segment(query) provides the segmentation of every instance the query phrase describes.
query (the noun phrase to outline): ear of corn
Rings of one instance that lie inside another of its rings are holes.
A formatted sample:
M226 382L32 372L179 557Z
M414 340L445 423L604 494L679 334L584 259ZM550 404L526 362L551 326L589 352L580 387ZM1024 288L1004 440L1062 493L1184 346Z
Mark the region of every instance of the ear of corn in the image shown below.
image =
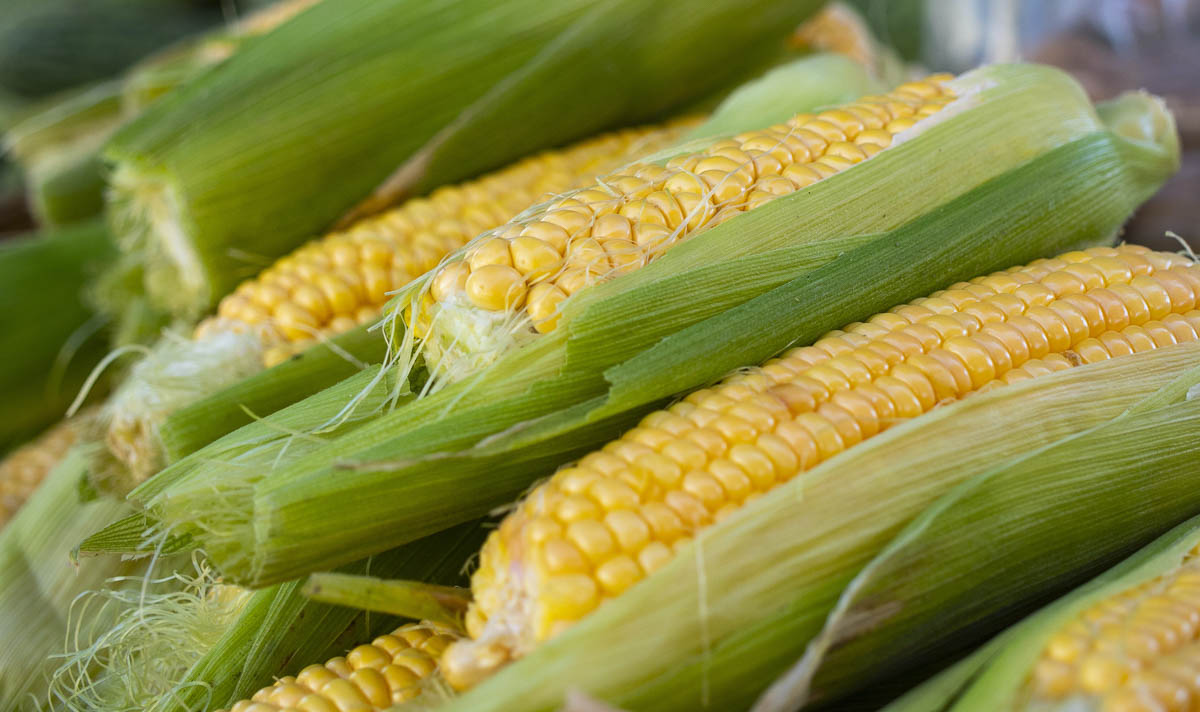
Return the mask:
M1176 527L1121 563L1005 632L985 648L988 653L983 671L963 686L945 709L960 710L990 709L1003 710L1063 709L1100 710L1189 709L1197 695L1194 655L1196 618L1195 582L1197 577L1198 520L1193 518ZM920 688L912 696L932 693Z
M1191 483L1200 413L1193 403L1175 403L1131 419L1121 414L1161 389L1178 394L1177 381L1183 374L1194 383L1198 341L1073 368L989 390L889 429L746 504L672 552L654 575L616 596L448 706L447 710L555 710L568 687L578 687L614 704L649 710L745 708L770 681L801 657L854 575L911 520L958 484L998 468L1014 468L1008 492L1034 490L1048 475L1074 485L1059 488L1060 502L1069 507L1086 492L1104 491L1103 519L1130 524L1153 515L1166 522L1199 503ZM1081 432L1084 446L1101 445L1107 461L1073 450L1083 463L1056 456L1052 473L1030 464L1028 454L1042 447L1064 447ZM478 652L485 667L505 658L504 635L481 641L478 648L453 646L443 661L443 672L452 680L459 653ZM1134 476L1137 456L1148 438L1164 437L1164 453L1154 455L1161 477ZM1110 529L1111 552L1135 543L1144 533L1135 525L1128 539ZM477 606L505 601L489 594L476 590ZM485 552L478 577L494 571ZM1044 529L1037 545L1048 544ZM1024 521L1019 510L1007 514Z
M490 538L472 583L476 601L466 619L474 643L457 647L445 666L448 679L459 687L479 678L479 659L493 663L501 655L520 656L668 563L672 554L713 523L733 515L741 506L880 432L968 394L1078 365L1198 340L1200 268L1179 257L1148 252L1145 248L1099 248L983 277L886 312L723 381L641 421L640 426L537 487ZM854 663L870 671L865 653L855 653L835 623L828 639L838 640ZM915 565L905 560L879 577L889 583ZM873 605L888 599L872 590L863 597ZM867 614L852 609L846 616L857 623ZM908 640L915 646L921 634L908 630ZM987 521L975 510L974 520Z
M310 0L287 0L218 31L210 31L156 53L139 62L120 77L50 100L50 104L34 110L4 133L4 144L20 162L26 180L32 208L41 225L56 226L85 219L102 212L105 176L99 150L119 127L166 93L231 55L238 45L254 35L262 34L314 2Z
M0 345L6 359L0 389L5 394L0 410L0 453L17 445L59 420L106 349L102 323L84 303L81 284L112 257L113 249L107 231L100 224L85 224L76 227L19 238L0 244Z
M587 0L554 3L459 0L448 6L393 1L353 0L317 5L248 45L213 71L159 103L116 135L105 152L113 163L114 204L124 244L129 251L146 250L148 294L184 317L200 315L243 279L330 223L401 164L400 191L407 196L463 179L521 156L617 125L650 120L734 80L762 62L785 33L813 10L817 3L707 3L701 11L686 3L599 2Z
M201 452L165 472L162 482L134 496L165 522L204 529L204 547L232 577L263 582L299 575L349 557L366 555L373 547L424 534L502 504L555 464L587 452L662 398L778 353L794 339L810 342L826 330L990 268L999 254L1035 257L1052 245L1070 246L1110 233L1149 186L1138 188L1146 163L1127 173L1123 151L1173 164L1169 119L1156 140L1136 145L1103 129L1091 131L996 179L891 232L787 246L787 236L804 227L791 210L814 211L811 219L856 221L863 212L823 210L824 200L846 200L832 189L840 183L865 191L876 180L900 189L903 182L884 169L859 186L854 177L877 161L903 154L905 163L925 158L919 142L937 129L973 132L951 119L793 197L812 197L808 202L782 198L681 243L665 257L627 275L581 292L576 318L478 376L373 419L294 459L269 461L277 470L217 466ZM714 257L687 269L699 250L745 246L762 239L776 248L730 261ZM671 338L664 338L695 320L718 313L798 275L778 292ZM899 210L917 209L910 200L940 200L910 185ZM328 512L356 512L333 523ZM454 497L443 497L438 488L455 489ZM1028 191L1029 181L1039 181L1039 191ZM646 348L647 358L628 358ZM171 482L186 471L188 482ZM995 106L1009 122L1009 110ZM937 175L932 167L916 175Z
M71 561L71 549L93 529L128 511L126 503L103 499L81 504L77 491L86 466L86 457L75 449L53 469L45 481L0 533L0 638L8 642L0 651L0 707L9 710L45 709L48 675L55 665L50 656L59 654L72 627L78 624L83 635L100 632L113 621L108 610L92 610L84 620L72 614L76 596L85 591L107 587L109 577L138 573L140 565L112 558Z
M400 621L388 615L372 614L310 600L301 595L301 582L289 582L253 592L216 582L210 576L171 596L154 596L125 610L121 619L91 639L83 639L67 652L66 662L55 674L53 690L62 709L171 712L228 707L288 674L296 674L306 662L344 655L346 651L396 627ZM344 573L415 577L449 584L461 582L463 564L480 543L483 532L475 522L343 568ZM359 668L361 654L338 659ZM351 682L361 682L366 673L351 677ZM336 665L337 672L350 672Z

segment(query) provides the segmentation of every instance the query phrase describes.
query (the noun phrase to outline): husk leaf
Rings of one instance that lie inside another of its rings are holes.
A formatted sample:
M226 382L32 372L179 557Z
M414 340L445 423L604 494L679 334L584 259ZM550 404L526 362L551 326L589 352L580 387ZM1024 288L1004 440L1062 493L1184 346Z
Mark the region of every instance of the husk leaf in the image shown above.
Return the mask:
M11 710L35 710L44 708L50 673L57 664L51 657L60 653L69 634L96 632L112 621L103 610L82 620L72 614L76 596L88 590L107 587L110 578L138 573L141 565L116 559L73 562L69 554L78 541L96 527L130 510L127 504L103 498L82 504L77 497L77 487L84 475L86 456L76 447L52 471L30 499L0 533L0 638L8 643L0 648L0 708ZM117 581L110 585L119 587L125 584Z

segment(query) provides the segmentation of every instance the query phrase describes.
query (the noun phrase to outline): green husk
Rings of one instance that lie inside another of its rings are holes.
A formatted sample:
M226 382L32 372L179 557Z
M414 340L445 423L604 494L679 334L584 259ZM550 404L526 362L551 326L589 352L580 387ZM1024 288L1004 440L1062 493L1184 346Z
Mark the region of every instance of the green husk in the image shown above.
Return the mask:
M96 215L102 210L104 181L98 150L122 121L120 82L110 81L69 93L14 125L4 134L4 146L21 164L28 187L31 206L40 224L49 226L64 225Z
M964 712L972 710L1012 710L1025 709L1020 696L1022 686L1033 665L1041 654L1048 637L1093 604L1169 572L1180 565L1200 540L1200 519L1195 517L1180 524L1117 565L1014 626L988 644L987 649L992 651L983 669L946 709ZM909 712L906 708L887 712Z
M287 582L254 592L224 589L209 577L200 579L190 590L146 602L104 633L105 643L94 650L81 646L87 654L68 659L71 664L60 669L56 683L62 710L83 710L177 712L225 708L285 675L294 674L309 664L323 662L396 627L400 619L310 600L301 593L302 581ZM470 523L344 568L344 575L406 576L449 584L464 583L464 563L478 548L486 532L478 523ZM82 672L93 657L109 666L106 674L92 676ZM155 643L164 640L186 642L167 648Z
M912 520L955 486L1068 437L1108 423L1196 367L1200 344L1186 344L1061 372L973 396L896 427L841 454L757 500L702 533L661 570L448 705L445 712L503 710L510 712L556 709L568 688L580 688L604 701L642 711L744 708L803 653L854 576ZM1106 469L1071 470L1073 486L1058 491L1059 503L1068 507L1092 490L1104 490L1113 511L1129 497L1143 516L1163 513L1165 522L1180 511L1171 498L1179 496L1198 509L1194 468L1174 469L1161 478L1110 481ZM1009 489L1018 492L1038 480L1033 468ZM1193 429L1200 420L1200 406L1190 402L1186 419ZM1106 534L1116 541L1134 542L1118 531ZM1177 434L1168 436L1168 446L1181 443ZM1139 426L1123 435L1146 435Z
M463 618L471 599L469 589L436 585L418 581L388 580L380 578L337 573L319 573L309 576L303 590L304 596L317 601L431 621L459 629L463 629Z
M107 352L103 321L95 316L84 303L82 291L85 281L114 255L108 232L102 224L90 223L62 230L27 236L0 243L0 351L5 355L0 390L4 395L0 408L0 453L15 446L61 418L94 367Z
M1016 458L959 486L923 513L857 576L805 656L777 687L799 706L834 697L899 671L951 645L968 646L1020 616L1047 597L1076 585L1200 510L1196 487L1200 457L1200 403L1183 401L1187 389L1200 381L1198 366L1113 420ZM1149 475L1155 480L1153 488L1139 488Z
M257 418L266 416L340 382L362 370L365 364L378 364L384 360L387 348L385 340L368 326L364 325L311 347L284 362L220 390L207 398L188 405L172 413L160 427L159 435L167 462L174 462Z
M64 225L97 215L103 210L106 173L99 151L118 128L162 96L221 61L250 37L268 28L253 28L240 23L228 28L207 31L179 42L140 61L118 78L71 90L42 102L6 132L4 144L19 160L28 184L30 202L40 224L49 226Z
M1132 142L1098 126L1066 77L1041 67L993 67L974 77L996 90L1016 84L1051 102L1066 101L1072 119L1056 124L1047 105L1020 91L981 114L998 155L971 163L1001 171L994 179L966 187L962 172L933 168L946 155L956 155L954 140L968 141L977 155L982 150L970 110L844 173L695 236L638 272L583 292L565 308L566 326L501 360L479 375L346 430L298 457L235 460L215 458L204 450L166 470L133 496L166 523L193 531L227 576L260 585L327 567L477 516L510 500L539 476L605 441L663 398L718 378L745 364L762 362L785 347L954 282L1111 235L1135 205L1175 167L1177 143L1168 117L1153 99L1140 99L1141 110L1159 119L1151 141ZM1020 148L1002 127L1038 118L1051 123L1023 137L1036 145ZM895 195L895 209L863 211L855 205L854 196ZM351 401L360 386L338 385L321 394L326 402ZM940 160L921 148L925 137L943 147ZM860 234L853 230L906 223L882 234Z
M113 165L114 213L125 250L145 254L147 293L168 310L194 318L241 281L324 228L401 166L388 185L388 200L463 179L530 153L614 126L649 121L740 78L775 56L775 43L820 3L732 2L705 3L574 0L549 4L527 0L499 4L483 0L431 4L389 0L345 0L317 5L245 47L214 70L164 99L118 133L105 152Z
M158 432L168 462L175 461L251 420L250 412L262 417L335 384L361 368L360 362L370 364L384 361L387 345L376 327L363 326L332 339L332 345L318 344L285 363L236 383L170 415ZM686 147L705 145L715 137L751 127L781 122L800 109L846 102L881 87L862 67L839 55L813 55L784 64L738 89L719 105L710 118L685 138L681 145L664 153L671 156Z
M11 710L41 710L46 702L48 675L57 663L50 656L60 653L65 639L74 629L86 635L100 631L112 621L109 610L90 611L90 616L80 616L75 599L84 591L108 587L110 578L138 573L140 565L113 558L73 562L70 556L73 546L94 528L129 510L128 504L106 499L81 504L76 492L86 466L86 457L76 448L46 477L41 486L0 533L0 638L7 642L0 650L0 708ZM126 585L117 579L110 585L119 589Z
M957 697L977 676L1007 639L1003 634L963 659L916 686L881 709L881 712L946 712Z

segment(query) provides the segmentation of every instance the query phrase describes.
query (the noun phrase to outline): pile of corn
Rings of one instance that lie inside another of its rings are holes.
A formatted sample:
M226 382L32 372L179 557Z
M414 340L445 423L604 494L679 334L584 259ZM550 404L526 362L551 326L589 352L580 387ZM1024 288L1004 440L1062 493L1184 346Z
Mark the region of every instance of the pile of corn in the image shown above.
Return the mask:
M903 67L848 6L816 2L446 2L284 0L218 34L199 36L28 120L8 140L47 175L96 168L107 223L26 238L0 260L16 287L44 280L62 299L2 316L14 365L0 461L0 633L23 654L0 654L0 708L248 712L654 710L789 710L848 707L885 710L1193 710L1200 702L1200 259L1122 242L1123 222L1179 168L1180 140L1164 102L1141 91L1094 105L1070 76L1044 65L996 64L953 75Z

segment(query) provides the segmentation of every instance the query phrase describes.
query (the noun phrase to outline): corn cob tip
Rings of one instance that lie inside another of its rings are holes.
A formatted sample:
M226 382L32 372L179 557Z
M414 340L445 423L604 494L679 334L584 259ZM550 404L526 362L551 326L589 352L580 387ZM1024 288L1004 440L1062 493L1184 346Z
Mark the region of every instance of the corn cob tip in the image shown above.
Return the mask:
M647 416L639 426L536 487L488 538L471 582L474 598L465 620L470 639L454 645L444 660L444 676L455 686L471 686L510 659L520 657L664 566L702 530L737 512L745 504L891 426L972 394L1060 370L1198 340L1200 329L1200 267L1183 256L1131 246L1074 252L961 283L858 323L689 396L667 409Z

